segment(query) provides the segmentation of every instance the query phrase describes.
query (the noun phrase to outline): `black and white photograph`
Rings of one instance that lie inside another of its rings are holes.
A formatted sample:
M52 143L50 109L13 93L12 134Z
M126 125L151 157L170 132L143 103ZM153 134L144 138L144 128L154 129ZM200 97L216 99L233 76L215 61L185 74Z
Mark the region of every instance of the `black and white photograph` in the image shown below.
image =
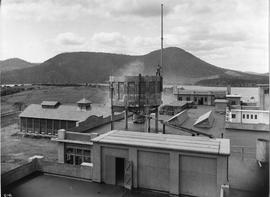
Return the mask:
M270 38L270 0L0 0L0 41L1 127L1 184L0 197L170 197L174 196L189 197L270 197L270 133L269 59Z

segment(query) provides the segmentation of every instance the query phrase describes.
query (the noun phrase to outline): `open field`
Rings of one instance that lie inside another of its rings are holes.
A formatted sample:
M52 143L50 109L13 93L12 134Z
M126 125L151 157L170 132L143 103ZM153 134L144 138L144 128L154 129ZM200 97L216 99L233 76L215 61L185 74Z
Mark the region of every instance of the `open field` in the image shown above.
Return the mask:
M45 100L50 100L59 101L63 103L74 103L78 101L84 97L88 99L94 103L102 104L108 102L108 92L104 89L85 86L68 87L50 86L35 86L34 90L29 90L1 97L1 114L12 111L17 110L14 104L20 102L24 103L25 105L34 104L39 104Z
M8 126L1 129L1 173L8 171L21 165L27 162L28 158L35 155L43 155L46 160L57 161L57 144L53 142L48 139L44 139L42 138L38 139L25 137L16 134L19 130L17 124L13 124Z

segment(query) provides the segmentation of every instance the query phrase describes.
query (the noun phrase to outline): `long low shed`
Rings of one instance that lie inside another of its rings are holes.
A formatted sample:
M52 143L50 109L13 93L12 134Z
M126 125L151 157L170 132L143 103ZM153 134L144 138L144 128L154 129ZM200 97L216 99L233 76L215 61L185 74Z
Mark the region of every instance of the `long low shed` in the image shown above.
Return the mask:
M93 166L93 181L124 186L128 188L143 188L162 191L177 195L182 194L194 196L209 197L214 197L218 196L222 185L228 183L228 157L230 153L230 143L229 139L211 139L204 137L196 137L166 134L147 133L127 131L114 130L92 139L93 145L93 152L92 156Z

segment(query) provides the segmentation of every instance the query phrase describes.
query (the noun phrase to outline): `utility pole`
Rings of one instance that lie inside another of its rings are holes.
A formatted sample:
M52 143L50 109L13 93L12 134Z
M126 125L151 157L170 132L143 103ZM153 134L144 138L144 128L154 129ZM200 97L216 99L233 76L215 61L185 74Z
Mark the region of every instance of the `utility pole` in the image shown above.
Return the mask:
M161 4L161 55L160 60L161 72L163 68L163 4Z

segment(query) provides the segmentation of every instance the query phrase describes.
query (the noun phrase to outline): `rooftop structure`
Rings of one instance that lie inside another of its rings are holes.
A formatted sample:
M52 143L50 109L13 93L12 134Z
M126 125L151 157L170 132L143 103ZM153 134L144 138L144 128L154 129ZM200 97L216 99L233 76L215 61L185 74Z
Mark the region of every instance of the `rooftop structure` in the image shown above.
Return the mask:
M241 105L241 95L235 94L229 94L231 95L226 95L226 99L228 100L228 104L231 106L236 105Z
M228 106L229 101L226 99L215 99L214 104L215 102L215 110L216 112L225 113L226 109Z
M207 128L211 128L213 124L214 120L214 118L212 114L212 111L210 111L200 116L194 124L195 127Z

